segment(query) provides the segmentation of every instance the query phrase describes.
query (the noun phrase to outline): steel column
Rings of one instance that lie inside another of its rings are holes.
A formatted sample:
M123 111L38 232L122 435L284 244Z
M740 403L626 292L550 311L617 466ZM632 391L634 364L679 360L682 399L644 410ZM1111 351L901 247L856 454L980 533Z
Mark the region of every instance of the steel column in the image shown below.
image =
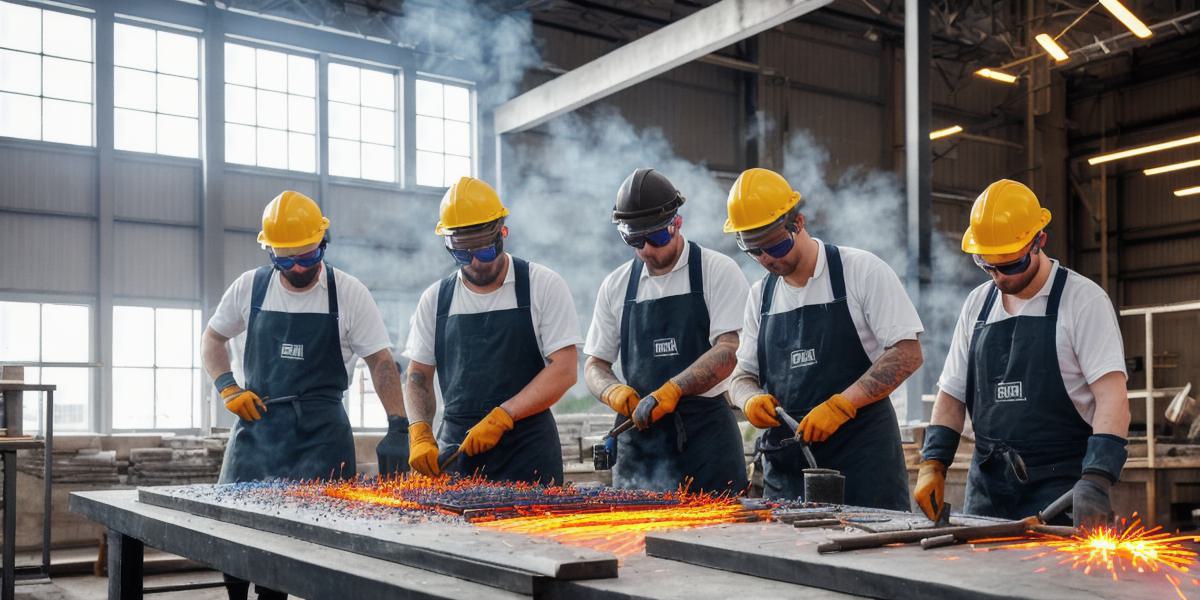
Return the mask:
M904 54L905 66L905 141L907 220L907 248L908 262L906 282L907 292L920 313L923 307L922 292L931 280L931 152L928 134L930 118L929 79L930 49L929 0L905 0ZM921 396L927 388L923 381L928 378L923 369L907 381L906 421L921 418L922 412Z

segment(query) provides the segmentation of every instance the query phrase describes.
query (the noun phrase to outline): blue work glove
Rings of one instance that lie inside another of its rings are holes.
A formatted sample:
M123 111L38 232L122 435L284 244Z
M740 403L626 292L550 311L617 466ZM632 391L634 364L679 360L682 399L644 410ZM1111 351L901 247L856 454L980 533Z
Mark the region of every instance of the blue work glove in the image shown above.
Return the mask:
M395 476L408 471L409 445L408 434L409 420L404 416L388 416L388 432L378 444L376 448L380 477L387 477Z

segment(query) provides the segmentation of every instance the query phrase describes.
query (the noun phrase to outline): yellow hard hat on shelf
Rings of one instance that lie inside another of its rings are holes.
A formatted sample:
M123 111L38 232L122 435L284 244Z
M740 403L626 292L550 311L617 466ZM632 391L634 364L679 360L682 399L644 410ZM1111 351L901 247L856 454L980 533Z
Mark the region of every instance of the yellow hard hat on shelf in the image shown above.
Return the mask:
M453 230L491 222L508 215L509 211L501 202L497 193L490 185L480 179L463 176L445 192L440 204L440 219L435 228L435 233L442 236L449 235Z
M1052 220L1050 211L1042 207L1033 191L1022 183L1002 178L988 186L975 201L970 214L970 223L962 238L962 250L969 254L992 255L1006 255L1020 251Z
M295 191L287 190L278 195L265 207L262 217L262 229L258 236L258 242L262 245L277 248L289 248L302 247L322 241L330 225L329 219L324 217L317 203L305 195Z
M770 224L784 215L795 206L799 205L802 199L800 193L794 190L782 176L771 170L760 168L752 168L743 172L734 183L729 193L727 201L727 219L722 230L726 233L742 232L763 227Z

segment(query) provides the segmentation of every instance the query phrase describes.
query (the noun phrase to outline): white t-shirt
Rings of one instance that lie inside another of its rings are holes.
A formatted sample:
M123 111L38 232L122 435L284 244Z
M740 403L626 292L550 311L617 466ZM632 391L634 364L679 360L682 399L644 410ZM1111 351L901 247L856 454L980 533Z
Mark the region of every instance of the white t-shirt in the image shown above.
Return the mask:
M335 268L335 273L339 311L339 323L341 351L348 377L353 378L353 370L358 357L365 357L392 346L381 314L368 289L355 277ZM239 336L246 331L249 315L255 270L250 270L238 277L226 291L208 324L216 333L234 340L235 363L239 366L244 342ZM262 305L263 310L293 313L328 313L329 307L326 269L331 268L326 264L319 275L317 284L302 292L290 291L280 281L281 275L273 272Z
M709 342L713 343L721 334L740 331L748 287L746 278L735 262L724 254L701 248L702 259L701 264L704 297L709 315ZM599 290L583 353L614 364L619 360L621 322L625 296L631 270L631 262L624 262L606 277ZM637 298L639 302L690 293L688 270L690 247L685 238L682 252L671 271L662 275L652 276L644 266L639 279ZM728 389L728 378L700 395L711 397L719 396Z
M863 348L872 363L889 347L903 340L915 340L924 330L920 318L898 277L883 260L866 251L849 247L839 246L845 282L848 308ZM802 287L794 287L781 278L775 289L769 314L785 313L804 306L826 304L834 300L824 244L818 239L819 251L813 277ZM757 376L759 372L757 341L759 332L763 279L752 284L746 305L738 355L738 367Z
M1089 279L1077 273L1068 271L1068 278L1062 293L1056 327L1056 345L1058 364L1065 388L1081 417L1090 424L1095 411L1095 399L1089 385L1108 373L1115 372L1126 374L1122 340L1117 317L1109 298L1102 288ZM965 400L969 348L975 322L992 285L990 281L975 288L969 295L961 311L938 384L940 390L961 401ZM1027 300L1011 297L1017 315L1044 316L1059 264L1054 260L1052 270L1044 285L1035 296ZM985 322L992 323L1015 316L1006 311L1001 298L997 298Z
M564 279L557 273L542 265L530 262L529 267L531 315L539 349L544 358L568 346L575 346L582 342L577 316L569 289ZM442 281L438 280L423 292L410 322L409 334L404 352L405 358L429 365L436 365L435 350L435 336L438 294ZM461 271L456 272L458 280L448 315L472 314L517 308L515 270L509 254L510 263L502 287L486 294L480 294L470 290L463 282Z

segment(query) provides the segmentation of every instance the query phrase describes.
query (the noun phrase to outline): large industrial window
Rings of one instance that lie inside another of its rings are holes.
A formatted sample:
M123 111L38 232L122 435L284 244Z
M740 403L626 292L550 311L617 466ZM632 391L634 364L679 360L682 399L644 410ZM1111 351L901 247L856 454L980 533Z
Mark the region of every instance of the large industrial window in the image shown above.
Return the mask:
M346 408L351 424L355 428L384 428L388 426L386 413L373 386L370 370L363 359L359 359L354 370L353 377L348 391Z
M0 1L0 136L82 145L94 145L93 110L93 21L89 17Z
M90 430L90 411L95 367L90 366L92 350L90 308L84 305L25 302L0 302L0 363L25 365L24 382L56 385L54 413L55 430ZM44 413L42 394L26 392L23 403L23 427L27 433L40 431Z
M329 175L392 182L396 181L396 76L389 72L332 62L328 67L328 107Z
M233 43L225 44L225 162L316 173L316 61L310 57Z
M112 379L113 407L112 422L115 430L167 429L189 429L201 427L202 390L200 368L200 310L116 305L113 310L113 360Z
M199 157L199 42L196 36L121 23L114 24L114 145L117 149L194 158Z
M472 176L473 139L472 96L470 88L451 84L419 79L415 82L416 142L416 181L418 185L441 187L449 186L462 176Z

